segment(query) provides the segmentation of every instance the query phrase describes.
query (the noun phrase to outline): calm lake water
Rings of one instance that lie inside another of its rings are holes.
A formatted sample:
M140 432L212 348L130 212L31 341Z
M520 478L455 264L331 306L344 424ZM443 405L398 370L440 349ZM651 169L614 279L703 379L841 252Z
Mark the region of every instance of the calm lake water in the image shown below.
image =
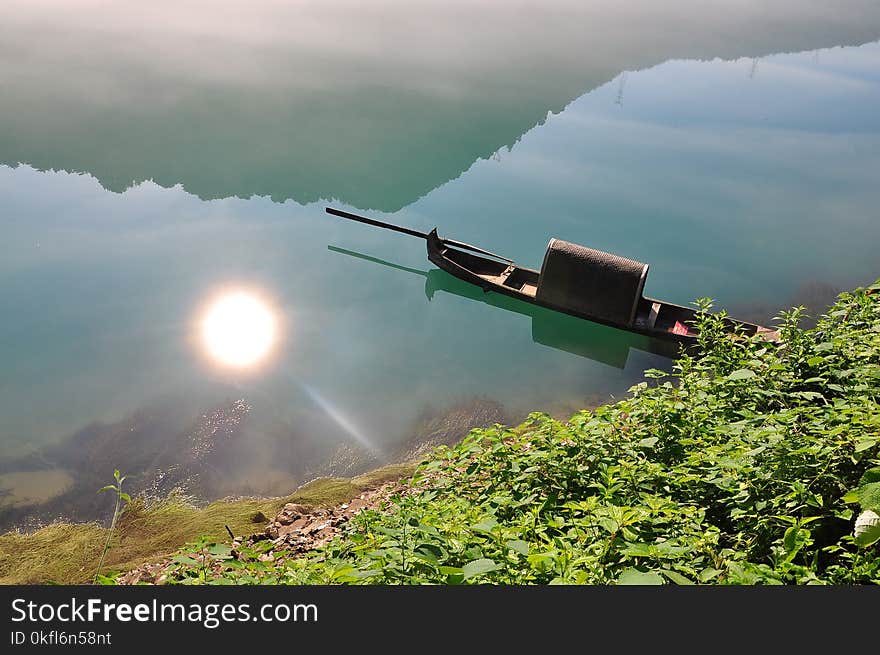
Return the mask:
M194 1L102 3L84 0L5 0L0 13L0 482L15 518L49 512L88 516L75 491L91 494L121 466L142 486L214 472L206 493L281 493L314 473L341 471L320 464L341 445L382 460L414 432L456 408L513 419L533 409L564 414L626 392L646 368L670 365L649 340L475 291L429 265L422 241L327 216L328 205L480 245L537 269L549 237L558 237L651 263L646 294L684 304L705 295L740 317L765 320L794 302L826 303L833 292L880 278L880 3L864 0L745 3L686 1L509 3L403 2L247 3ZM279 341L264 365L243 373L207 359L196 326L207 299L231 287L250 289L268 301L280 319ZM205 460L198 444L226 449L218 460ZM60 504L41 506L54 487Z

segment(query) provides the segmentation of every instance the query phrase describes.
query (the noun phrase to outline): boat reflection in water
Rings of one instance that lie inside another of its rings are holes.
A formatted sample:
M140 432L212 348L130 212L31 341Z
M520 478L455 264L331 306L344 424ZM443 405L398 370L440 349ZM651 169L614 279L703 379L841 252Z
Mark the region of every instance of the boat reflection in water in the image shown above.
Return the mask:
M678 344L660 340L614 328L559 312L493 292L485 292L480 288L457 278L438 268L426 271L404 266L349 250L333 246L327 246L331 251L424 277L426 298L431 301L437 292L443 292L487 304L504 310L531 317L533 342L593 360L620 369L625 368L631 348L666 357L675 357L679 349Z

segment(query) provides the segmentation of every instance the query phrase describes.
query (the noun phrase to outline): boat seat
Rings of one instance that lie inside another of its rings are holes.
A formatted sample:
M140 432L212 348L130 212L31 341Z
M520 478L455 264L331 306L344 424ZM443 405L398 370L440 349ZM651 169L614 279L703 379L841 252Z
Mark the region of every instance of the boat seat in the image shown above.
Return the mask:
M499 284L505 284L508 279L515 269L514 265L510 265L496 277Z
M618 325L629 327L633 325L649 268L647 264L609 253L589 248L558 239L550 239L539 276L535 299L569 312L606 321Z

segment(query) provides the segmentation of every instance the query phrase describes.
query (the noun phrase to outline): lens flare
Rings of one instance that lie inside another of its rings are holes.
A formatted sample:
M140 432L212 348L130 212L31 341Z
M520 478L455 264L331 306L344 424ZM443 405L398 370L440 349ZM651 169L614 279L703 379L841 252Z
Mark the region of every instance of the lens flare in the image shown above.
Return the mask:
M371 440L367 438L359 428L351 421L336 407L313 387L304 383L300 383L302 387L317 405L339 426L359 443L375 455L382 455L381 451Z
M220 296L210 304L201 321L201 335L203 344L210 357L222 365L239 368L251 367L263 360L271 350L277 338L277 319L269 305L254 294L246 291L229 291Z

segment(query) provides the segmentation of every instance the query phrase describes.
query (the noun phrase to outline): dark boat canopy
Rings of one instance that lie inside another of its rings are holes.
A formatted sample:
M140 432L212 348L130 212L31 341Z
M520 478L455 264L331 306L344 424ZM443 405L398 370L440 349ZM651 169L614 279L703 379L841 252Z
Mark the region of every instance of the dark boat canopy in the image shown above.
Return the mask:
M536 294L536 300L584 315L590 315L606 321L625 326L632 326L642 296L649 265L623 257L554 238L549 242L540 273Z

